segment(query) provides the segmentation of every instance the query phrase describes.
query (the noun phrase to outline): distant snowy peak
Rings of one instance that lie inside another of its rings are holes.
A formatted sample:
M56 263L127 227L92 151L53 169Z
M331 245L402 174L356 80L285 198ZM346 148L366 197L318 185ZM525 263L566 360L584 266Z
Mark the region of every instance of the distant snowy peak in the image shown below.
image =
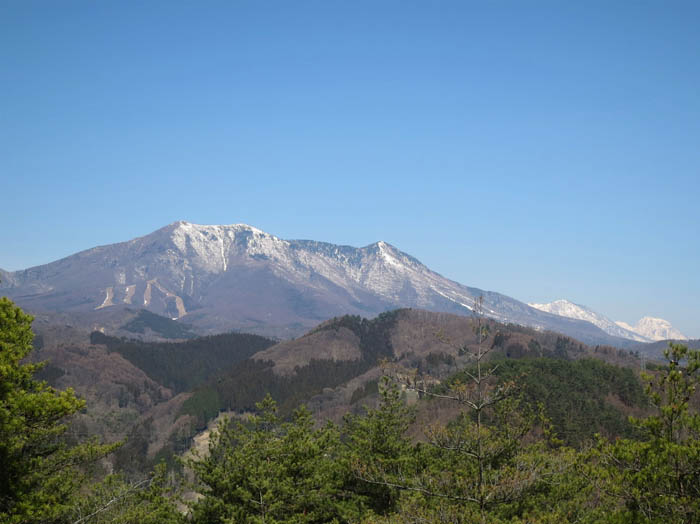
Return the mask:
M652 340L656 340L628 326L617 323L606 317L584 306L576 304L564 299L562 299L546 304L539 304L531 303L528 305L539 310L561 316L576 319L588 321L601 329L610 335L640 342L648 342Z
M688 338L672 326L670 322L666 320L647 316L639 320L635 326L631 326L625 322L619 321L615 324L625 329L633 331L654 341L665 340L688 340Z

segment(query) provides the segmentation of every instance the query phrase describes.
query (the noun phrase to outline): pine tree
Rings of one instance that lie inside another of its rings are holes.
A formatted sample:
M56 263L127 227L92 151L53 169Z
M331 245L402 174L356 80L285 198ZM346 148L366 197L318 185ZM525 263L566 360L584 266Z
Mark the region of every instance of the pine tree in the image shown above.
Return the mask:
M229 420L214 434L208 456L188 463L201 483L203 498L193 506L193 521L205 523L320 523L348 521L343 516L348 509L341 490L343 477L337 457L340 439L337 430L329 425L315 431L311 414L304 406L295 412L292 422L282 424L277 415L277 406L269 395L257 405L258 413L245 420Z
M686 523L700 522L700 414L698 410L698 386L700 382L700 351L691 351L685 345L670 343L665 355L669 365L654 374L644 374L647 393L656 412L648 418L633 420L643 436L640 440L620 439L610 443L601 438L583 470L599 490L600 496L612 501L618 522Z
M73 506L79 490L89 476L88 466L114 449L114 446L105 446L90 442L72 446L67 446L61 436L66 430L66 419L84 407L84 401L78 399L72 390L58 391L33 376L43 365L23 362L32 349L33 334L31 328L32 318L4 296L0 300L0 521L10 523L45 523L62 522Z
M356 502L369 507L374 513L385 514L395 511L401 494L400 488L408 483L407 479L415 477L417 465L414 459L413 446L406 434L410 425L415 421L415 410L406 405L396 384L384 376L380 384L381 402L379 408L367 410L363 415L349 415L345 417L344 435L347 446L348 469L352 474L353 480L348 484L357 497Z

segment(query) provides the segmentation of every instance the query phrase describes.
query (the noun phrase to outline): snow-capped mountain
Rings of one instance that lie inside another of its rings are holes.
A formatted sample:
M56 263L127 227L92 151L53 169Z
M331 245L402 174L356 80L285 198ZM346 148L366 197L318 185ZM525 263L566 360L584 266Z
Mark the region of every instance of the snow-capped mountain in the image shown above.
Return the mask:
M617 325L623 328L639 334L653 341L666 340L688 340L688 338L679 331L673 327L669 321L663 319L646 316L637 322L636 326L631 326L624 322L618 320Z
M198 225L185 222L175 222L148 235L125 242L93 248L45 265L5 274L0 289L26 308L36 311L92 311L118 307L139 307L182 320L208 331L239 329L286 336L296 335L326 319L343 314L370 316L396 307L410 307L469 315L477 297L484 295L485 314L494 319L568 334L585 342L616 344L620 342L588 322L545 313L504 295L465 286L443 277L386 242L379 242L360 248L307 240L285 240L245 224L225 225Z
M688 340L681 332L674 328L668 320L650 317L643 317L634 327L622 321L613 321L601 314L596 312L585 306L575 304L567 300L561 299L550 303L544 304L529 303L531 307L550 313L570 318L585 320L597 326L610 335L640 342L648 342L673 339L678 340Z
M601 314L596 312L585 306L573 303L565 299L561 299L550 303L544 304L529 303L530 306L542 311L569 318L584 320L589 322L597 326L605 332L612 336L619 337L640 342L650 342L652 339L643 335L631 328L627 327L615 322Z

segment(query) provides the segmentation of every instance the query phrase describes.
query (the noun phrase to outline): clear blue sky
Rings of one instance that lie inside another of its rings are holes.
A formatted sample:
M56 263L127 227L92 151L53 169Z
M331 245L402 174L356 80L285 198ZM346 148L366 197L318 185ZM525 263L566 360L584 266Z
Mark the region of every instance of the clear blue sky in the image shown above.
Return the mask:
M250 1L53 1L4 0L0 12L0 268L14 270L49 262L83 249L134 238L178 219L199 223L248 223L283 238L306 238L360 246L382 239L409 253L450 279L529 301L571 300L631 324L644 314L666 318L687 335L700 338L700 2L574 2Z

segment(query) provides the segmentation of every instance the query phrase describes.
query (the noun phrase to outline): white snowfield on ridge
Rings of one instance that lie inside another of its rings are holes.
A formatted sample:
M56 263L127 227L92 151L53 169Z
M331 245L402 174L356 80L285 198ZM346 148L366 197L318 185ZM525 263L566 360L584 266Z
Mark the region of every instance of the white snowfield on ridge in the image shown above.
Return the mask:
M565 317L587 321L595 325L610 335L640 342L649 342L663 340L687 340L686 336L672 326L670 322L666 320L647 316L643 318L633 326L621 321L615 321L582 305L576 304L564 299L560 299L550 303L544 304L531 303L527 305L539 310Z

